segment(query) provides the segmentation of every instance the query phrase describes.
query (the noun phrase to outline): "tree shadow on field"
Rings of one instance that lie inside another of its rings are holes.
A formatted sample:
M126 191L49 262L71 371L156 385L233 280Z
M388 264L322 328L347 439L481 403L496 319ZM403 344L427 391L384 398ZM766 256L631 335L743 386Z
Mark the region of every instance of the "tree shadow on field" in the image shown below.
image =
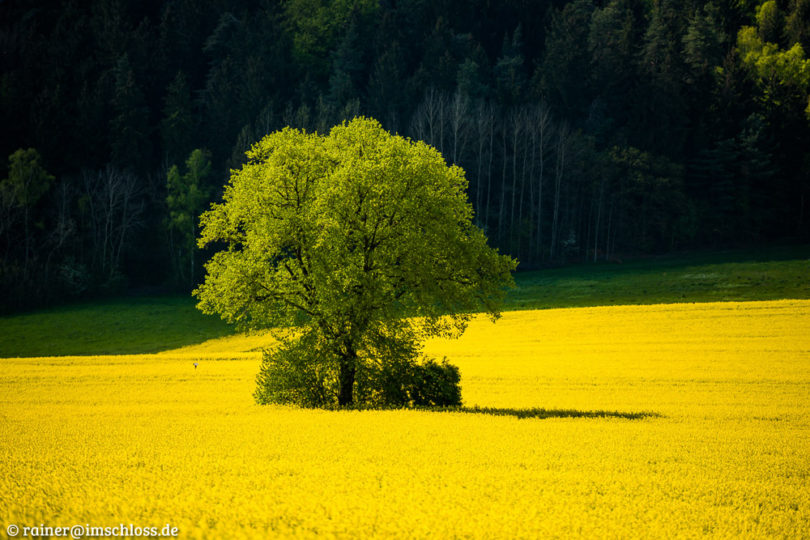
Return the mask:
M590 411L571 409L556 409L534 408L521 409L515 408L476 407L453 407L427 408L423 410L438 412L450 412L474 414L483 414L495 416L511 416L521 419L535 418L539 419L554 418L620 418L632 420L663 417L658 413L646 411L640 412L628 412L597 410Z

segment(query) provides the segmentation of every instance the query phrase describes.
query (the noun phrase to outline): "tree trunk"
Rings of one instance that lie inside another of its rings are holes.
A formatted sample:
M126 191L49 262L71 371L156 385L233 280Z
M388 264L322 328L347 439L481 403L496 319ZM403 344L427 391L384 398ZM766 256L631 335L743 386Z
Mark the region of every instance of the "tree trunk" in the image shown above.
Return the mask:
M478 138L477 166L476 187L476 204L475 208L477 225L483 229L485 228L484 215L482 206L483 196L482 198L483 188L482 176L483 164L484 146L485 142L484 131L485 131L483 101L479 101L476 106L476 134Z
M339 372L339 387L338 404L340 407L353 405L353 388L356 374L357 354L352 348L343 353L340 359Z
M603 171L601 177L596 219L594 237L594 242L593 263L598 262L599 229L601 224L602 211L604 203L605 183L605 175Z
M502 248L505 245L507 236L504 230L505 216L505 206L507 194L507 127L505 123L501 125L502 147L502 169L501 188L499 209L498 216L498 232L499 244Z
M492 180L492 171L494 150L493 146L494 138L494 129L495 117L493 109L490 104L488 111L490 121L489 124L489 150L488 159L487 178L486 201L485 207L486 211L484 222L486 226L490 225L491 186Z
M516 200L518 189L518 175L517 171L518 153L518 139L521 127L519 113L517 108L510 113L510 120L513 138L512 143L512 184L508 242L508 246L511 253L519 257L519 252L514 249L515 237Z
M522 129L524 133L523 158L521 171L520 194L518 198L517 241L516 252L520 258L520 255L523 244L523 210L527 179L528 149L526 145L526 133L529 128L529 120L527 111L523 108L521 116ZM531 259L528 253L524 255L526 259Z
M558 231L560 202L561 194L562 178L564 170L565 154L565 125L560 127L555 168L555 186L551 232L550 252L549 256L551 260L555 260Z
M546 145L550 126L550 114L548 108L541 102L538 115L537 128L539 131L539 147L538 149L539 171L537 197L537 216L536 239L536 245L537 261L542 262L544 256L543 249L543 195L544 173Z
M24 223L25 245L25 255L23 273L23 277L27 282L28 275L30 244L29 217L29 208L26 200L24 211Z

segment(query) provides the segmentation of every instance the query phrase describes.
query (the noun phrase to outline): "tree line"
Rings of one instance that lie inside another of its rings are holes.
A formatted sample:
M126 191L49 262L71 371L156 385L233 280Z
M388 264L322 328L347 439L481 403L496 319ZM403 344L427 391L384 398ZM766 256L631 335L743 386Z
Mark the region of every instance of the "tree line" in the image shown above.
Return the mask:
M522 269L573 261L617 260L627 255L782 240L806 241L810 235L810 60L810 0L584 0L541 2L382 0L274 0L37 2L8 0L0 4L0 155L6 158L0 166L0 291L4 310L132 287L192 288L200 279L200 255L195 244L199 214L219 197L229 170L242 167L247 149L265 134L289 126L325 133L341 121L361 115L377 118L385 129L427 142L466 171L475 218L494 246L520 260Z

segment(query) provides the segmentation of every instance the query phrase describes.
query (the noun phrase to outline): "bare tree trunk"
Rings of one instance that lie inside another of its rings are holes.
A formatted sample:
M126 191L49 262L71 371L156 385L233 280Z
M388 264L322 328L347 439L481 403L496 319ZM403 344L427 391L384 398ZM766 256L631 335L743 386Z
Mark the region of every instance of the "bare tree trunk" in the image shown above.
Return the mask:
M441 131L443 130L444 98L435 88L431 87L425 92L423 101L417 108L412 118L410 130L415 139L424 141L430 145L435 147L441 151L441 141L437 141L437 137L441 139Z
M498 221L498 235L502 245L507 237L504 230L505 212L505 205L507 193L507 132L506 125L501 125L502 147L502 169L501 190L499 210Z
M560 200L563 178L565 171L566 154L568 142L569 128L567 123L563 123L560 127L558 134L556 163L555 164L555 189L553 210L550 252L550 258L554 259L558 242L558 233Z
M25 246L25 254L23 266L23 277L27 282L28 276L28 272L30 252L30 240L29 217L29 208L27 202L24 206L24 224Z
M536 236L538 261L543 261L543 194L546 144L549 137L549 133L551 129L551 118L549 109L545 103L541 102L538 110L537 125L537 129L539 136L539 145L538 149L539 163L539 171L537 197L537 225Z
M95 248L98 244L98 226L96 213L95 202L97 195L94 191L95 183L94 178L95 174L86 170L82 172L83 187L85 194L85 200L87 204L87 208L88 226L90 230L91 248L90 258L95 265L96 259L97 253Z
M409 127L409 131L413 139L425 141L427 133L423 115L423 104L417 107L412 115Z
M34 202L29 195L35 180L33 170L29 169L24 178L23 185L19 187L21 191L19 200L22 204L23 208L24 234L24 245L23 278L27 281L29 274L29 268L31 265L32 252L31 241L30 212L30 208Z
M604 203L605 181L605 176L604 173L601 175L597 210L594 237L594 247L593 262L597 262L597 258L599 241L599 231L601 223L602 208Z
M270 133L272 128L273 110L273 104L272 101L266 104L257 117L255 124L256 124L256 130L260 137Z
M113 261L113 265L116 267L120 266L121 256L125 245L126 233L128 232L129 218L129 213L132 193L135 189L134 178L130 175L124 174L121 179L121 211L120 226L117 247Z
M491 202L491 190L492 172L494 153L494 131L495 117L494 110L490 104L488 108L488 112L490 120L489 123L489 144L488 165L487 176L486 205L487 209L485 223L489 225Z
M483 156L485 140L486 120L484 110L484 102L480 99L476 104L476 134L478 146L477 159L476 192L476 203L475 207L476 213L476 219L479 226L484 226L481 220L482 214L482 180Z
M305 129L309 132L311 129L310 123L311 119L311 111L309 106L305 103L300 105L295 114L295 123L294 125L300 129Z
M330 126L334 124L336 119L335 111L332 103L327 100L322 96L320 96L317 102L316 109L316 129L319 133L324 134L328 133Z
M523 159L521 169L520 194L518 198L518 217L517 222L518 226L517 235L517 254L520 256L523 243L522 241L523 223L523 210L527 180L526 182L528 155L529 154L524 134L524 144L522 145ZM527 111L524 107L521 111L521 117L522 129L525 135L529 127L529 120Z
M466 143L469 108L468 103L468 98L458 90L453 97L451 105L451 126L453 138L453 149L452 160L454 164L458 164L463 156Z
M446 105L446 101L444 93L437 92L438 98L439 113L438 117L439 121L439 141L437 146L440 152L444 155L444 139L445 133Z
M139 194L137 178L130 173L122 172L109 165L105 170L94 173L84 173L85 189L90 215L91 230L93 241L93 254L98 266L103 274L109 277L118 267L129 235L140 223L140 217L144 204L135 204Z
M512 181L510 213L510 219L509 242L510 249L513 249L514 240L516 209L516 200L518 189L517 185L519 176L517 172L518 150L518 140L521 130L520 116L518 110L513 109L510 113L509 118L510 127L512 128Z
M438 108L438 104L436 100L436 90L432 87L428 89L424 103L425 107L425 116L427 123L429 139L429 144L436 146L435 128L436 128L437 117L439 113Z
M109 166L106 174L102 173L102 180L104 188L104 203L102 207L104 214L104 223L102 235L102 270L105 275L110 273L107 262L109 249L112 224L111 224L114 207L115 202L113 196L115 192L114 179L113 175L115 174L114 170Z
M63 181L58 186L56 190L57 202L57 214L56 223L49 240L52 244L52 248L48 250L48 253L45 264L45 272L48 276L52 258L57 255L69 238L73 235L75 230L73 221L70 216L70 209L72 198L72 192L68 183Z
M608 221L606 234L605 251L605 256L604 260L610 260L611 254L611 237L612 227L614 208L614 201L615 200L611 199L608 215Z
M528 180L529 191L528 198L528 250L527 256L530 263L534 263L534 248L535 244L534 231L534 227L531 226L533 218L536 218L536 212L534 208L535 199L534 190L536 161L537 139L537 127L534 122L535 118L535 112L534 107L529 113L527 120L527 128L529 129L531 137L531 158L529 167Z

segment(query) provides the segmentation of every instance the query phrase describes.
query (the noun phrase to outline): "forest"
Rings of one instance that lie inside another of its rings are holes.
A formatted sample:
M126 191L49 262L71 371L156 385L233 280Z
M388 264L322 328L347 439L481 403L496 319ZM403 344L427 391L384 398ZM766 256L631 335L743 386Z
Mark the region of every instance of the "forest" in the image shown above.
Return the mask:
M626 257L810 240L810 9L810 0L555 0L303 0L43 1L3 0L0 9L0 312L125 291L189 291L200 279L206 254L196 248L199 214L220 197L231 170L243 166L246 151L264 135L287 126L325 133L333 126L358 115L376 118L386 130L435 145L447 162L465 169L476 222L495 248L518 259L522 270L579 262L619 262Z

